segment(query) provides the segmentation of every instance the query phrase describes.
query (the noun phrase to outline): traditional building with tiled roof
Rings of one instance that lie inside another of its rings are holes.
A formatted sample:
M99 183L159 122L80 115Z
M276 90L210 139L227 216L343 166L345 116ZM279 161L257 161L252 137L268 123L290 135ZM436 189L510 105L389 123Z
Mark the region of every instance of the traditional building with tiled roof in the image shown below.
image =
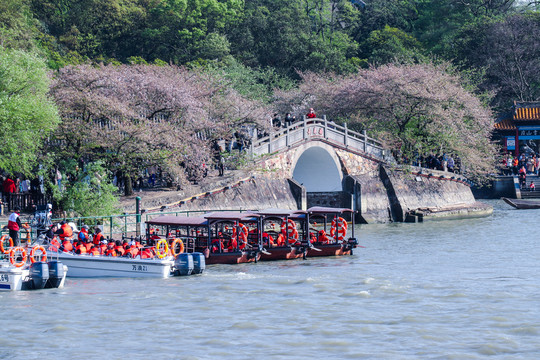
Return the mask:
M519 102L515 101L511 112L503 115L495 122L494 129L501 139L505 150L512 151L517 155L521 152L531 152L540 153L540 102Z

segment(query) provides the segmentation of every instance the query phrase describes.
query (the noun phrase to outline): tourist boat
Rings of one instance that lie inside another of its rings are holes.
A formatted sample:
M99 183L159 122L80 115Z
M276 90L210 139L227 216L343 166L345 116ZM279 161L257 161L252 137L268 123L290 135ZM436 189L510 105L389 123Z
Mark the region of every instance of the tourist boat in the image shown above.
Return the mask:
M262 236L261 240L264 250L261 254L260 261L278 260L287 260L301 258L305 259L310 243L306 240L307 236L306 227L307 212L281 209L269 209L256 212L260 217Z
M166 278L174 275L175 259L169 256L163 259L153 258L155 259L138 259L119 257L115 257L100 255L95 256L87 254L75 254L71 252L55 252L57 257L70 268L69 277L85 278L96 277L147 277Z
M189 275L202 273L205 268L205 262L202 254L197 254L175 253L169 249L169 244L165 239L157 240L153 239L153 245L141 246L139 254L131 257L84 254L77 254L70 251L66 252L54 245L48 244L49 252L50 252L69 267L70 271L67 276L81 278L106 277L143 277L166 278L173 276ZM141 254L144 249L154 249L149 258L141 258Z
M171 216L159 216L146 222L148 235L157 230L161 234L167 234L167 237L180 239L187 253L203 253L207 264L234 264L258 261L263 250L260 244L258 226L260 217L254 213L224 212L216 212L197 217Z
M540 209L540 199L511 199L504 197L503 196L502 200L513 207L517 209Z
M65 283L68 267L58 260L47 261L47 256L46 251L43 247L37 246L32 247L29 251L31 255L29 256L26 248L20 247L11 247L5 251L2 245L2 253L6 258L0 262L0 290L4 291L35 290L47 288L63 288ZM37 254L37 260L34 258Z
M311 245L308 249L307 256L311 257L316 256L328 256L353 255L353 249L358 246L358 242L354 235L355 225L354 210L346 208L316 207L310 207L307 211L309 230L309 241ZM349 217L352 223L351 230L351 237L347 238L348 226L347 217Z

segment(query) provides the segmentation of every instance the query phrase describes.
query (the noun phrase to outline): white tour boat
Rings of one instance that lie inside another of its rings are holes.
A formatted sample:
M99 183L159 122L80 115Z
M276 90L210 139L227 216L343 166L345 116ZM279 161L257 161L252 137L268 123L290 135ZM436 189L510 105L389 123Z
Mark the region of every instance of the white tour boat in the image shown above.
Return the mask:
M7 257L0 262L0 290L4 291L35 290L47 288L63 288L67 274L68 268L65 264L57 260L47 261L47 255L44 248L39 246L32 248L30 252L31 256L28 258L26 249L22 247L13 247L5 251L0 245L2 253ZM34 254L34 249L39 249L41 258L35 261Z

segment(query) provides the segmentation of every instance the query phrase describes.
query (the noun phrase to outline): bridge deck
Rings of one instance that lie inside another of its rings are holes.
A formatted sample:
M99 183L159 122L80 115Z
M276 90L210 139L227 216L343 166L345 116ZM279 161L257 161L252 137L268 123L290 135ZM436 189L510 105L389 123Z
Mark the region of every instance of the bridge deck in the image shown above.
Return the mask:
M274 132L269 135L253 141L250 148L250 152L252 156L259 156L280 151L307 141L318 140L323 140L328 143L349 149L353 151L361 152L379 161L386 162L390 160L389 156L382 147L382 143L373 138L368 137L365 132L359 133L348 129L346 125L342 126L327 121L325 117L321 118L308 119L304 117L303 121L298 122L287 128Z

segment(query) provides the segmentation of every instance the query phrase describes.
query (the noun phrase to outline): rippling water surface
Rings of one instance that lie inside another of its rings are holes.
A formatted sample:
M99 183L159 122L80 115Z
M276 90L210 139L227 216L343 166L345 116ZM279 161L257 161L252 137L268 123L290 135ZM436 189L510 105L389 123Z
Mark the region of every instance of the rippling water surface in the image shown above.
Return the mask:
M68 279L65 289L0 294L1 323L0 358L143 359L322 359L327 358L350 359L535 359L540 358L539 216L540 210L514 210L500 201L493 201L494 215L486 218L433 222L418 224L365 225L357 228L359 241L365 248L357 249L353 256L227 266L209 266L205 275L165 279Z

